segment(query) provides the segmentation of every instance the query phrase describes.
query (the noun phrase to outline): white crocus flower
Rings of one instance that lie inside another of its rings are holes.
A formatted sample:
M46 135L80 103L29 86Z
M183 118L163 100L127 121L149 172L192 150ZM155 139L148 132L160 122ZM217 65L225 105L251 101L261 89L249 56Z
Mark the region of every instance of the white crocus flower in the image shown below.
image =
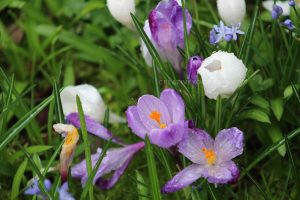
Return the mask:
M60 95L64 114L67 115L74 112L78 112L77 107L76 100L76 96L77 94L80 98L82 105L85 116L86 115L101 123L103 122L105 115L106 109L106 105L105 105L101 96L98 92L96 88L90 85L86 84L81 84L83 85L73 86L69 86L63 89ZM112 123L124 123L125 119L120 117L115 114L111 112L109 114L109 122Z
M228 25L234 25L242 22L246 12L246 7L245 0L217 0L217 6L219 14L224 22Z
M290 14L290 7L288 3L290 1L276 1L276 5L280 6L283 10L283 11L282 15L285 16L289 16ZM274 3L274 1L272 0L266 0L268 1L264 1L262 4L263 7L270 12L272 12L273 7Z
M133 30L134 28L134 26L130 13L135 14L135 1L133 0L107 0L107 6L111 14L116 20L129 28Z
M245 78L247 70L245 66L242 61L237 58L233 53L223 52L224 51L219 51L214 53L209 57L204 60L201 66L198 70L198 72L201 76L204 88L205 94L208 98L212 99L216 99L219 95L223 97L227 98L232 95L235 90L239 87Z

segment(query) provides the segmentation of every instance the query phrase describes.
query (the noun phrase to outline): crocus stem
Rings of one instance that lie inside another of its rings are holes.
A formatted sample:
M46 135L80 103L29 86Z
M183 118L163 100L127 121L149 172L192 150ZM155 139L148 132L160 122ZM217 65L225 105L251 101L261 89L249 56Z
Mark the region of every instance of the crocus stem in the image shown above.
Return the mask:
M161 198L160 190L158 180L157 170L156 168L155 161L151 144L150 143L149 139L146 135L145 141L146 145L145 151L146 149L146 155L147 159L148 169L150 181L151 187L152 199L156 200L160 200Z
M220 129L221 125L221 121L222 105L222 100L221 96L218 96L216 102L215 117L215 134L217 134L217 133Z

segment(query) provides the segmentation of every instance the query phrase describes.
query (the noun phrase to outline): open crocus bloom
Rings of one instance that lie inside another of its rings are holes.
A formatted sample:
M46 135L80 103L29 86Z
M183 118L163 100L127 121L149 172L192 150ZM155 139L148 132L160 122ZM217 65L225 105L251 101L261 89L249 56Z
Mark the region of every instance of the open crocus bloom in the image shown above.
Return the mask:
M144 95L140 97L138 101L137 106L131 106L127 109L126 114L129 126L136 135L144 139L147 134L152 144L153 143L163 148L168 148L172 146L177 144L182 138L185 132L184 125L185 106L183 101L181 97L175 90L171 89L166 89L161 93L160 98L158 98L152 95Z
M106 110L106 106L101 96L98 92L96 88L90 85L86 84L82 84L82 85L73 86L69 86L63 89L61 93L60 94L62 105L63 111L66 116L71 113L78 112L77 107L76 98L77 94L80 98L82 105L84 113L98 122L102 123L104 119ZM122 118L111 112L110 111L109 118L109 122L114 123L124 123L125 119Z
M243 134L238 128L231 128L229 129L225 129L219 132L214 141L206 132L200 129L189 129L189 132L183 140L178 144L178 151L194 163L192 164L181 171L162 188L163 192L174 192L191 184L201 177L206 178L210 183L221 184L236 181L239 176L238 166L231 160L243 152Z
M62 182L65 182L67 178L68 174L68 170L71 163L72 162L76 146L79 139L79 135L77 130L74 126L70 125L60 124L56 124L52 126L56 132L62 134L63 138L64 136L65 138L60 155L60 163L59 167L62 180Z
M164 0L159 3L155 9L153 9L149 15L149 22L148 19L145 23L144 29L147 35L152 42L154 46L157 50L162 58L162 59L167 60L172 64L175 70L179 73L181 73L181 62L182 58L180 53L176 47L184 48L184 28L182 12L182 8L176 0ZM189 33L192 26L192 20L191 16L187 10L185 10L186 22L187 32ZM145 45L142 42L142 48L143 54L146 60L147 64L151 64L151 58Z
M201 76L204 88L205 94L208 98L212 99L216 99L219 95L226 98L230 97L234 92L242 83L245 79L247 70L245 66L242 61L237 58L233 53L223 52L224 51L219 51L214 53L203 61L201 66L198 70L198 72Z
M130 145L120 148L114 148L107 151L105 156L102 161L94 178L93 183L102 189L109 189L113 187L120 177L124 172L127 167L135 154L145 146L144 142L140 142L135 144ZM72 167L71 171L72 177L76 178L80 178L83 185L87 182L88 176L86 164L86 160L83 160L78 164ZM101 155L102 149L99 148L97 152L91 156L92 166L94 167ZM111 178L107 180L102 178L103 176L112 172L113 170L114 172Z
M117 144L124 145L124 144L121 139L118 138L113 136L111 132L102 125L100 124L90 117L85 115L84 117L85 119L86 127L88 132L103 139L108 140L112 139L112 143L113 142ZM71 124L76 127L78 128L82 127L80 126L80 122L79 113L70 113L70 114L66 116L66 119L67 123Z

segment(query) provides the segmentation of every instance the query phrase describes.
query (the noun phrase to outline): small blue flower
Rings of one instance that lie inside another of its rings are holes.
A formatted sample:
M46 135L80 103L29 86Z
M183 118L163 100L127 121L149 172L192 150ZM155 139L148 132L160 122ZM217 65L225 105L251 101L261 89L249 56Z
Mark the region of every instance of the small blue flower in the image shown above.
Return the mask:
M210 41L210 45L211 44L215 45L217 42L218 36L214 28L212 30L211 28L210 34L210 38L209 36Z
M240 30L240 25L242 24L239 23L237 24L232 26L231 31L232 38L233 40L237 40L238 34L244 34L244 32Z
M287 27L289 30L292 30L296 27L292 24L294 23L289 19L286 19L283 23L283 25Z
M231 28L228 27L224 25L224 24L221 20L219 26L215 25L214 24L214 28L210 31L210 43L214 45L220 42L223 37L225 41L230 41L232 39Z
M272 16L272 19L278 19L281 14L282 16L283 11L282 7L278 6L279 5L274 4L272 8L272 14L271 12Z
M31 183L30 185L24 192L25 195L41 195L41 191L38 184L38 179L36 178L34 178ZM46 179L44 181L44 185L48 192L50 190L51 186L52 185L50 180Z
M290 4L288 5L292 7L295 6L295 1L293 0L289 0L288 4Z

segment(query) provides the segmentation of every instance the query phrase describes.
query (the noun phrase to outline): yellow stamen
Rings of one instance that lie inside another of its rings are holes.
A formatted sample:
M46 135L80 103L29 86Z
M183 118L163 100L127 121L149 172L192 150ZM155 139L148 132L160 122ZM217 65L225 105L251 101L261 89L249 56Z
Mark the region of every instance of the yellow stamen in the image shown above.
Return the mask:
M161 123L161 113L157 112L158 111L154 111L149 114L149 118L156 121L161 129L165 128L167 125L163 123Z
M207 160L207 162L210 166L211 165L215 164L216 160L216 155L214 151L209 149L203 148L202 149L203 153L204 153Z

